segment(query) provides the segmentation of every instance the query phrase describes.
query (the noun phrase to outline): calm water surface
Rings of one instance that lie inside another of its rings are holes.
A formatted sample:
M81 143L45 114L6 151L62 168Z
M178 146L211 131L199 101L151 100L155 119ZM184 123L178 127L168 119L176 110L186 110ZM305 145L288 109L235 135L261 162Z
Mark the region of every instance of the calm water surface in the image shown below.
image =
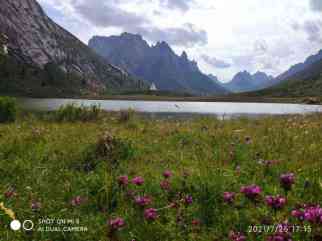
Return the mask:
M317 112L322 112L322 106L316 105L292 104L264 103L251 103L217 102L187 102L165 101L138 101L116 100L91 100L69 99L44 99L24 98L19 100L20 106L24 109L46 111L57 110L60 106L72 103L79 105L90 106L95 104L100 105L102 109L109 111L115 111L132 109L138 112L162 114L162 113L177 114L202 114L222 116L224 115L231 116L235 116L270 115L297 114L305 114Z

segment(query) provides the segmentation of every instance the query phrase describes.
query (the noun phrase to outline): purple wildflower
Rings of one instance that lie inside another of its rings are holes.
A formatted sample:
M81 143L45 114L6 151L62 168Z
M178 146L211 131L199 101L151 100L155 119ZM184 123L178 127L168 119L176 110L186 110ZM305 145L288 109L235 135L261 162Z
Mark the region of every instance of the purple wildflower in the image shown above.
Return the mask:
M193 203L193 199L192 196L188 195L187 195L184 200L185 204L187 205L191 205Z
M119 218L112 219L108 221L108 224L112 232L113 231L117 231L124 227L125 226L125 222L124 219L117 217Z
M5 198L7 198L8 199L13 197L17 195L17 193L16 193L14 188L11 188L4 193Z
M135 177L132 179L132 183L138 186L139 186L143 185L144 181L144 179L142 177L138 176L139 177Z
M295 175L292 173L285 173L287 174L282 174L280 177L280 182L282 187L287 191L291 190L291 188L295 181Z
M292 240L289 234L282 233L279 233L272 235L267 238L267 241L292 241Z
M267 196L266 198L266 202L268 206L272 207L274 209L279 209L283 208L286 203L286 198L285 198L281 196L275 196L277 197L271 196Z
M160 185L161 189L165 190L166 191L170 190L171 186L170 182L166 180L164 180L160 182Z
M232 192L224 192L223 196L224 202L228 203L229 204L233 203L236 194Z
M135 196L136 192L133 190L127 190L127 194L126 192L127 197L133 199Z
M291 213L292 216L300 220L301 221L305 220L304 219L304 212L300 210L293 210Z
M84 198L80 196L78 196L74 197L71 201L71 205L75 207L78 206L79 206L85 202L85 199Z
M164 170L163 177L167 179L171 177L172 176L172 172L170 170L166 170L165 172Z
M118 181L119 185L123 186L127 186L129 182L129 180L128 176L123 175L123 176L118 177Z
M244 194L245 194L246 197L252 200L255 200L258 196L259 198L259 196L261 192L262 191L260 187L256 185L252 185L248 186L245 186L241 187L240 192Z
M153 208L149 208L144 211L144 215L145 219L150 220L148 221L153 221L157 219L158 217L157 210Z
M275 233L267 238L267 241L292 241L290 231L291 230L289 225L287 221L277 225L276 233Z
M232 241L246 241L246 238L242 233L238 232L231 231L229 234L229 239Z
M153 202L152 201L151 197L147 196L142 196L144 197L138 196L134 198L134 200L136 204L142 207L144 207L149 205Z
M42 206L40 202L34 201L31 203L31 209L34 211L39 211L40 210Z
M313 224L322 224L322 207L321 209L320 205L315 206L307 207L304 211L304 219L309 222Z

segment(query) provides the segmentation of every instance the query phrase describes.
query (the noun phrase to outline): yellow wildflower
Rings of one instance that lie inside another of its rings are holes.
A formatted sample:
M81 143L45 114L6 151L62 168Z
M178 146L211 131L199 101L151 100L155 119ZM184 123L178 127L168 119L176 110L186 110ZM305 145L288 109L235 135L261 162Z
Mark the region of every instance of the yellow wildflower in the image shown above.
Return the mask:
M15 213L10 209L5 207L3 202L1 202L0 205L0 210L3 210L5 213L6 214L12 219L14 220L16 219L15 217Z

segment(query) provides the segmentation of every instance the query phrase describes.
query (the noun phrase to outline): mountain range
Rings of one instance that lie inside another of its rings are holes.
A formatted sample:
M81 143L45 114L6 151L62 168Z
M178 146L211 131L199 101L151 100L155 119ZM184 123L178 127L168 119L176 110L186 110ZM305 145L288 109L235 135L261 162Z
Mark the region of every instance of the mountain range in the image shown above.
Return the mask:
M184 92L197 95L215 95L229 93L226 89L201 72L196 62L189 60L187 53L184 50L181 55L177 55L167 43L163 41L151 46L138 34L124 33L119 36L112 36L108 37L100 36L95 36L91 38L88 45L100 55L115 65L127 70L130 74L154 84L158 90L180 92Z
M248 92L255 91L255 95L302 96L321 96L322 90L322 50L306 59L303 63L296 64L288 70L275 78L263 72L250 73L246 71L237 73L229 83L221 83L215 75L206 75L200 70L196 61L190 59L184 50L181 55L176 54L167 42L161 41L153 45L148 44L139 34L124 33L119 36L95 36L89 40L88 46L50 19L45 13L36 0L8 0L1 1L0 16L0 93L37 96L42 97L79 95L99 95L129 92L140 92L148 90L152 86L156 90L196 95L222 95L231 92Z
M290 97L322 97L322 49L317 54L310 56L302 63L297 64L293 66L288 70L280 75L276 78L277 84L267 89L265 89L254 94L262 96L267 96L265 95L283 97L285 96Z
M78 94L83 92L94 93L103 93L117 91L139 89L145 89L149 87L145 82L131 76L125 71L109 63L108 60L102 58L93 51L74 36L51 20L45 13L39 4L34 0L7 0L1 1L0 16L0 34L7 37L7 45L9 52L4 61L1 61L0 80L0 92L16 92L24 94L55 95L61 94L64 92L71 92Z

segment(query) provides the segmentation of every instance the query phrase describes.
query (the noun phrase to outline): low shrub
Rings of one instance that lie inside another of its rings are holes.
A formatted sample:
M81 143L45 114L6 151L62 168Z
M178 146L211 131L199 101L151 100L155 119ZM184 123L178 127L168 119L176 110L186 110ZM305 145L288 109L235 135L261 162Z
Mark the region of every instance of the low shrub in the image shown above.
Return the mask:
M17 104L15 99L10 97L0 97L0 123L14 122L16 120L17 112Z
M122 140L110 134L110 133L106 132L101 136L96 144L95 152L96 154L96 158L109 160L112 164L116 164L119 160L123 160L128 159L132 157L134 151L132 145L128 142L124 140Z
M55 111L52 115L52 119L55 121L64 122L73 122L82 121L80 122L94 121L99 119L101 112L101 107L97 105L93 105L89 107L82 106L78 106L74 104L67 104L67 105L60 107L59 110Z
M129 109L127 110L121 110L119 113L118 121L121 123L126 123L130 121L134 118L135 114L135 111L133 109Z
M76 165L76 169L86 171L84 172L89 172L95 169L99 162L104 161L109 165L111 169L117 169L119 165L121 160L127 160L132 159L135 153L135 150L131 142L125 139L116 137L107 132L105 132L98 138L97 142L91 145L85 150L84 154L84 158L81 162Z

